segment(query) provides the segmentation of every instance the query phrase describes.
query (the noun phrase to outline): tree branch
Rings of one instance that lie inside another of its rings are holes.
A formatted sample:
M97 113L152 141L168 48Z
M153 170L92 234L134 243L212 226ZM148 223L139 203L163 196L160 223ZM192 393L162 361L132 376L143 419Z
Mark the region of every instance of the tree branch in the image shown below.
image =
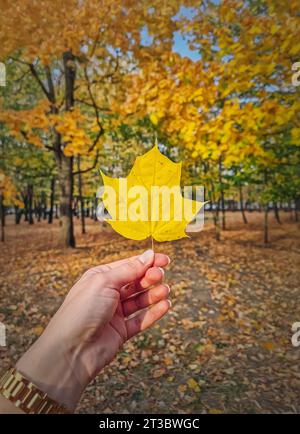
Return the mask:
M52 103L55 104L56 100L55 94L55 90L52 78L51 71L48 65L46 67L45 65L45 70L48 84L49 94Z
M99 156L99 150L97 150L96 153L95 158L93 164L89 168L76 171L72 173L74 177L75 176L77 176L75 175L86 173L94 169L96 166L98 162Z
M30 143L30 139L29 139L27 134L24 130L20 130L21 133L25 140L29 143ZM55 149L55 148L49 145L45 145L44 143L45 148L49 150L54 151Z
M51 100L51 96L49 92L40 78L33 64L29 64L29 67L32 74L40 86L43 92L47 97L50 102L54 102L52 101Z
M89 153L94 149L98 142L100 138L104 133L104 129L101 123L99 114L99 110L96 102L92 92L87 72L87 68L85 66L84 71L85 78L87 82L87 86L89 95L92 102L92 105L94 109L96 117L96 121L99 128L99 131L91 146L90 146L88 151Z
M76 98L75 101L76 102L87 105L87 106L92 107L94 108L94 104L84 100ZM97 104L97 109L100 111L110 112L112 111L108 108L104 107L99 107Z

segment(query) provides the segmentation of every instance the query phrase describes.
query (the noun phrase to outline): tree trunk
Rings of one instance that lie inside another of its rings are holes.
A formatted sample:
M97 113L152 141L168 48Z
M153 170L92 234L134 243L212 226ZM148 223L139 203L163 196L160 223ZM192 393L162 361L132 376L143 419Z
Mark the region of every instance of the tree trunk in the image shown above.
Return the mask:
M5 240L5 208L3 195L1 193L0 198L0 209L1 227L1 242L4 242Z
M80 203L81 221L81 226L82 234L85 234L86 232L85 223L84 204L84 199L82 193L82 179L80 171L80 156L78 156L77 159L77 169L79 173L78 174L78 183L79 199Z
M33 203L33 216L37 221L38 219L38 213L36 200L34 200Z
M269 241L269 233L268 220L269 204L267 201L264 206L264 242L266 245ZM268 184L268 174L267 169L265 169L264 174L264 187L267 188Z
M73 157L68 157L64 155L63 148L65 144L61 142L61 137L58 133L56 136L55 151L55 155L58 168L58 174L61 192L60 199L60 229L59 242L62 247L75 247L75 242L73 218ZM74 106L74 86L76 75L76 69L75 58L71 51L66 51L63 55L63 62L65 82L65 111L71 111Z
M219 179L221 198L221 202L222 220L222 230L226 230L226 224L225 207L225 202L224 191L222 181L223 183L222 176L222 160L220 156L219 161Z
M269 208L268 204L265 205L264 216L264 242L266 245L269 241L269 235L268 220L268 216Z
M240 205L240 209L242 214L243 220L243 221L246 225L248 223L247 218L245 213L244 204L243 195L242 186L239 186Z
M221 240L221 231L220 226L219 209L219 200L216 206L218 207L213 211L213 217L215 229L215 232L216 240L219 241Z
M60 199L60 217L61 225L60 229L59 242L61 246L66 247L75 247L74 227L73 222L73 211L72 207L73 203L73 157L66 157L63 153L60 157L59 179L61 192Z
M28 185L28 221L30 225L34 224L33 213L33 187L32 185Z
M74 205L73 210L74 215L78 220L80 217L79 208L78 203L79 205L79 197L77 196L74 201Z
M217 241L220 241L221 239L220 221L219 216L219 206L220 200L214 202L215 204L215 208L212 206L211 210L213 215L213 219L215 230L215 236ZM209 192L209 196L211 203L212 203L215 197L215 192L213 182L211 182L211 191Z
M24 204L24 221L27 222L28 222L28 195L22 194L22 196Z
M93 206L93 215L94 221L97 221L97 215L98 199L96 194L94 195Z
M54 205L55 191L55 178L54 176L51 180L51 185L50 202L50 206L48 218L48 224L52 224L53 222Z
M15 208L15 223L16 225L20 224L21 219L22 215L22 209L20 210L21 209L17 206L13 207Z
M274 213L276 220L278 224L281 224L281 220L280 219L278 207L276 202L273 202L274 209Z
M36 217L38 222L42 221L41 220L42 214L42 206L40 200L39 202L35 201L34 207L35 211L35 217Z
M47 199L46 194L43 190L41 197L42 206L42 210L43 220L47 220Z
M59 215L58 208L59 210L58 204L55 204L55 219L59 219Z

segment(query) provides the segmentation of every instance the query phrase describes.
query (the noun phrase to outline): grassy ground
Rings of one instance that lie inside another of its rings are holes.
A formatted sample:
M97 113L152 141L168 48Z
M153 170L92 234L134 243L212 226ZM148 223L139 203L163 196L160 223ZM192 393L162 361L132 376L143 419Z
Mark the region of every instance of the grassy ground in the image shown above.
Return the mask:
M165 279L171 285L173 306L172 311L154 328L126 344L114 362L102 372L88 388L77 411L83 413L106 412L196 413L251 412L300 412L299 392L300 384L300 349L291 345L292 324L300 320L300 300L299 277L300 249L299 224L292 222L290 213L282 213L282 226L271 219L271 243L266 246L262 244L262 215L257 212L248 214L249 224L243 225L240 214L228 215L228 230L222 233L222 242L216 242L210 219L201 233L193 234L191 239L184 239L172 243L156 244L156 250L168 253L172 260ZM0 265L0 319L7 327L8 348L0 350L0 366L4 367L19 357L41 332L76 279L89 267L138 253L151 246L149 242L137 242L126 240L114 233L110 229L88 219L87 234L83 237L76 221L78 248L74 250L63 250L56 247L58 222L50 226L43 222L30 226L24 223L16 227L10 218L6 228L7 242L1 246Z

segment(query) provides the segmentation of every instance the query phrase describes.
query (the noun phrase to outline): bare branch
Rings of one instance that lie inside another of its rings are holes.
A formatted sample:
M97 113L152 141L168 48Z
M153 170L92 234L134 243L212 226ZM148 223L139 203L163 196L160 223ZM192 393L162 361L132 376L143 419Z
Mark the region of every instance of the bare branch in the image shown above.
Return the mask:
M48 145L44 145L46 149L53 151L55 151L55 148L52 146Z
M44 84L40 78L33 64L29 64L29 67L32 74L40 86L43 92L47 97L50 102L54 102L52 101L51 100L51 96L49 92L46 88Z
M95 139L89 149L88 152L90 152L94 149L98 142L100 138L104 133L104 129L101 123L99 114L99 110L93 94L91 88L86 67L85 66L84 71L85 78L87 82L87 86L89 95L92 102L92 105L94 109L96 117L96 121L99 128L99 131Z
M84 100L76 98L75 101L76 102L87 105L88 106L93 107L94 109L94 104ZM97 105L97 109L100 111L111 112L111 110L107 107L101 107Z
M30 71L28 70L24 71L22 71L22 74L13 82L17 83L23 80L24 77L29 74Z
M78 171L73 172L74 177L75 176L79 174L83 174L88 172L94 169L96 166L98 162L99 156L99 150L97 150L96 153L95 158L93 164L89 168L80 170Z
M22 60L18 59L15 58L10 56L9 58L15 62L23 64L28 66L31 64L27 62Z
M51 73L51 71L48 65L46 67L45 65L45 70L48 84L49 94L52 103L55 104L56 100L55 94L55 90Z
M20 131L25 140L29 143L30 143L30 140L26 132L27 131L21 130ZM53 151L55 150L55 148L49 145L44 145L46 149Z
M100 138L103 134L103 129L101 130L99 130L91 146L89 147L88 152L89 153L93 151L93 150L97 144Z

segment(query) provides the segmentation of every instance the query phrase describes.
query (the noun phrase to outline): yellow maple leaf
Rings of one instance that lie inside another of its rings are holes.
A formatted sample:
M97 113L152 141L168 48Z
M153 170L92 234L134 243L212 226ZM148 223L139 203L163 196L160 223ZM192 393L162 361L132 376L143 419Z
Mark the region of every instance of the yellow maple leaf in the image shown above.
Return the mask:
M145 154L136 158L135 162L127 178L111 178L101 172L104 185L104 191L102 197L103 203L111 218L107 220L114 230L127 238L141 240L151 237L159 242L179 239L187 236L185 230L188 223L190 223L205 203L183 197L180 188L181 168L181 163L174 163L160 152L156 144L152 149Z

